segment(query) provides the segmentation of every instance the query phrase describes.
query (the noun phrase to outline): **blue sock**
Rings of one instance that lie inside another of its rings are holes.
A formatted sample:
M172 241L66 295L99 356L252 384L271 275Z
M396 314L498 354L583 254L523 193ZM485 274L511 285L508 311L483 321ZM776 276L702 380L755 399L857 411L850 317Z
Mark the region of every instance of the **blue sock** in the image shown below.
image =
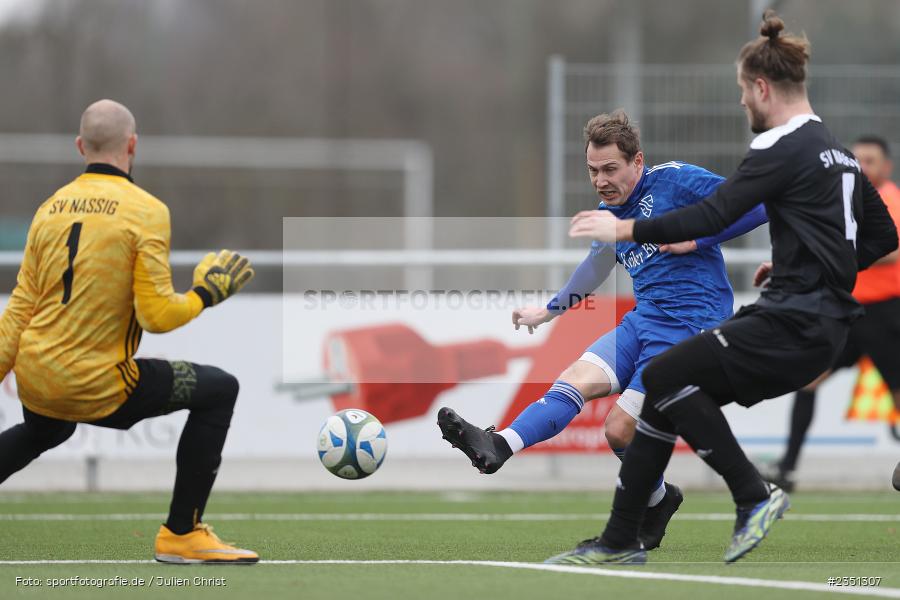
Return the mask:
M653 487L654 492L651 496L650 502L651 502L650 506L654 506L665 496L664 479L664 475L657 480ZM613 453L618 457L620 461L624 461L624 459L626 448L612 448Z
M543 397L530 405L521 413L517 417L509 427L520 436L526 448L557 435L582 410L585 400L577 389L568 383L557 380Z

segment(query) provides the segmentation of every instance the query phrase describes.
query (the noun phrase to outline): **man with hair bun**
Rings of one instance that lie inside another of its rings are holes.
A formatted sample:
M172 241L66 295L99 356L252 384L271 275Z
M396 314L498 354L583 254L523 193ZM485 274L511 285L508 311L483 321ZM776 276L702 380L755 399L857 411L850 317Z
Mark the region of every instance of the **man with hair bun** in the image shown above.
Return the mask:
M726 481L736 505L737 519L724 561L735 562L758 545L790 504L782 489L765 483L739 446L720 407L733 401L747 407L804 387L829 368L844 345L852 322L864 312L851 293L858 273L898 247L897 231L885 206L853 155L831 134L809 105L805 83L810 47L807 38L782 33L785 23L772 12L766 11L758 38L743 46L737 60L737 82L751 129L758 134L737 170L705 200L648 220L620 219L608 211L585 211L573 217L569 235L606 242L673 243L716 234L763 201L769 218L773 260L771 267L761 267L770 280L757 302L741 309L731 320L680 343L656 357L644 370L645 397L636 432L623 461L610 518L602 535L582 542L575 549L547 560L553 564L644 563L647 557L638 535L653 484L668 464L678 434Z
M863 355L868 356L892 393L894 404L900 410L900 266L897 261L899 251L895 250L874 263L872 267L859 274L852 295L865 309L865 315L852 325L846 344L829 371L805 388L797 391L793 402L789 436L785 453L777 464L762 470L765 478L789 492L793 490L795 483L793 474L798 462L800 451L813 418L816 389L834 370L855 366ZM853 143L852 153L888 208L896 226L900 226L900 189L890 180L892 167L889 146L886 140L876 135L862 135ZM897 425L889 425L893 435L897 436ZM760 270L763 275L771 268L768 264Z

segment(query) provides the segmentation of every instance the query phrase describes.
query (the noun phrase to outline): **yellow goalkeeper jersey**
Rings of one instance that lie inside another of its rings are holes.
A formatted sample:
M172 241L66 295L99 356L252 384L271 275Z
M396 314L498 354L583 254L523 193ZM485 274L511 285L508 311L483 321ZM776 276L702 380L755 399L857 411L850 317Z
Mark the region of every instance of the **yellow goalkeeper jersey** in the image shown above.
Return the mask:
M163 333L186 323L202 312L203 304L197 293L178 294L173 291L169 261L170 224L168 207L133 183L128 175L111 165L91 164L86 172L58 191L38 208L31 225L17 283L0 321L0 381L14 368L20 400L29 410L45 416L72 421L91 421L113 413L137 386L139 372L133 359L144 330Z

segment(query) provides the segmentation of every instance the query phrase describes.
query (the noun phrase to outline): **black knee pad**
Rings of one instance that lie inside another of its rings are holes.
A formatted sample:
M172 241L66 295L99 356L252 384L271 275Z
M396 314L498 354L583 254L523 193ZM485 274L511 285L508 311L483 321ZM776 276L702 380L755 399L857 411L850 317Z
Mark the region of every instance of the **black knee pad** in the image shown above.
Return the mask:
M240 385L238 379L233 375L223 370L219 369L219 373L217 376L217 386L223 399L228 399L233 408L239 393Z
M233 410L239 391L240 386L237 378L231 374L217 367L203 366L197 366L198 388L204 396L214 398L216 406L224 409Z

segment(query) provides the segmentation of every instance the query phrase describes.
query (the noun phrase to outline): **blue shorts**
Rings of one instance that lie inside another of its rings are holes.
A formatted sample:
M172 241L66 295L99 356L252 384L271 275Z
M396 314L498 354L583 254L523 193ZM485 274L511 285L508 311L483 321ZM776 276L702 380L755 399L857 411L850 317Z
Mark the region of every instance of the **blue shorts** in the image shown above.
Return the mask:
M638 307L626 314L618 326L601 337L588 348L580 359L601 367L609 377L612 384L612 393L620 393L626 390L636 392L636 398L626 397L618 404L634 418L638 417L645 390L641 377L643 370L652 359L674 345L701 332L700 328L679 321L651 305Z

